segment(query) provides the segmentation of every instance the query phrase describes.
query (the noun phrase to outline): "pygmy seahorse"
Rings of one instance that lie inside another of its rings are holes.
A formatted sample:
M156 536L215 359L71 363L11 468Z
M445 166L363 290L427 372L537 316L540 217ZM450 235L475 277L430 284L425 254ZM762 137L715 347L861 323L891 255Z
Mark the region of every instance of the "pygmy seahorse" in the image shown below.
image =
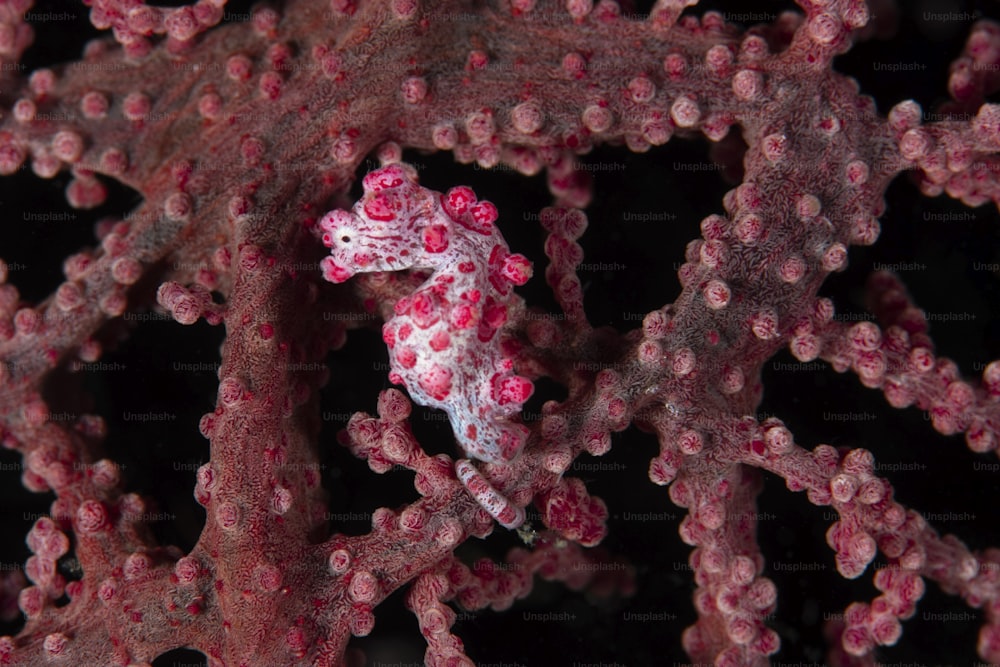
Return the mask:
M508 309L520 302L512 287L523 284L531 277L532 265L523 255L513 254L495 226L498 210L488 201L478 201L472 189L460 185L442 194L421 187L402 164L389 164L363 177L364 194L351 211L335 209L319 220L323 243L332 251L321 263L324 279L340 284L356 273L413 269L430 270L431 274L413 293L398 300L381 333L390 353L390 381L405 386L415 403L445 410L459 445L469 457L490 462L509 461L519 454L527 438L528 428L512 419L533 392L532 381L513 372L513 361L503 354L499 331L508 319Z

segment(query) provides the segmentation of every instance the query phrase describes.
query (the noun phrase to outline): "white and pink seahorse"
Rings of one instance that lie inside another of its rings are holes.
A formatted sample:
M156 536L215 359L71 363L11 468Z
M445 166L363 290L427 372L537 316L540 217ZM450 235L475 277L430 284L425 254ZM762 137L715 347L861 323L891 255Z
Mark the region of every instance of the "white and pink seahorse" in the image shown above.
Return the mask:
M431 274L416 291L395 303L395 315L383 325L383 336L390 353L390 381L405 386L415 403L446 411L458 443L467 456L489 462L509 461L519 454L529 433L525 426L512 419L533 392L532 381L513 372L513 361L502 353L499 331L507 320L508 310L520 297L513 293L513 285L523 285L532 275L531 263L521 254L513 254L495 226L498 210L488 201L478 201L470 187L455 187L443 195L419 186L401 164L389 164L363 177L364 194L351 211L333 210L319 221L323 242L332 252L322 262L323 278L336 283L347 281L354 273L414 269L431 270Z

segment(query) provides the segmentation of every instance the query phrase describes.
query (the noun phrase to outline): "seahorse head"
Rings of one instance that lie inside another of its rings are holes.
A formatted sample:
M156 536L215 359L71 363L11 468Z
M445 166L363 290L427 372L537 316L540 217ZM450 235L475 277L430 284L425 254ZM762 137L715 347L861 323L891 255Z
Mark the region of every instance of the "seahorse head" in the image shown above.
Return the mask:
M331 249L331 255L323 260L324 275L333 282L343 282L358 272L395 271L415 267L428 244L435 245L437 238L448 236L442 229L435 229L436 203L432 193L414 183L404 169L398 165L389 165L366 175L363 181L365 193L352 211L336 210L327 213L319 222L324 244Z

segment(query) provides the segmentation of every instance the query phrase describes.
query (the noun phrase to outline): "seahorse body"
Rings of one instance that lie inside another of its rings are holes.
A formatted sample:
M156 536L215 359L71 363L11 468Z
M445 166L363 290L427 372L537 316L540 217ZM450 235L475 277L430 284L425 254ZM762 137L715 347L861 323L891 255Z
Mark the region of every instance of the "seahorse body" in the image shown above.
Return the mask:
M458 443L469 456L492 463L517 457L527 437L527 428L511 420L534 390L531 380L513 373L513 361L503 355L499 332L507 319L508 309L520 299L511 289L531 278L531 264L523 255L512 253L494 224L498 210L488 201L478 201L470 187L455 187L443 195L417 185L400 164L391 164L370 173L363 178L364 195L351 212L335 209L321 219L322 240L332 253L321 262L325 279L339 284L359 272L427 269L433 272L414 293L399 300L394 307L395 316L383 325L383 337L390 351L390 381L404 385L416 403L446 411Z

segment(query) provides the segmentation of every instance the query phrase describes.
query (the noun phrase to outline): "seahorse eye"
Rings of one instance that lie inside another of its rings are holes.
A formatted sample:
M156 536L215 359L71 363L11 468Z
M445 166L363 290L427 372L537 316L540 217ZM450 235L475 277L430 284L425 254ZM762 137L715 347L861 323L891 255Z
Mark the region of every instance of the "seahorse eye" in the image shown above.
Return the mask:
M340 240L344 243L350 243L351 239L349 235L343 235Z

